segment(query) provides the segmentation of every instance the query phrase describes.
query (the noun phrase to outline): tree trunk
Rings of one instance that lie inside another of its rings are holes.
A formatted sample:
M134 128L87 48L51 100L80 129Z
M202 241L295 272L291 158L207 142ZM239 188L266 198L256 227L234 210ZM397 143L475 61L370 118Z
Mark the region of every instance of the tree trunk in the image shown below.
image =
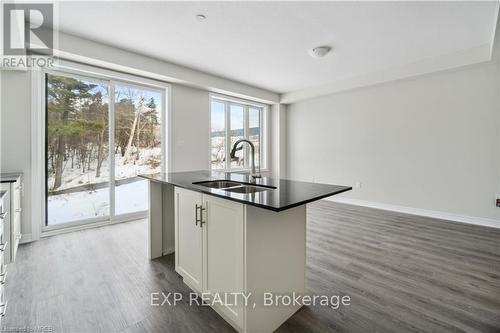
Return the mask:
M136 141L136 160L139 160L139 157L140 135L141 130L140 125L140 114L138 111L137 131L136 129L137 134Z
M63 163L65 156L65 134L58 134L57 145L55 153L56 154L55 161L55 172L53 190L54 190L60 187L62 182ZM69 111L65 108L62 114L62 121L64 126L66 126L68 122Z
M82 173L85 173L86 171L86 161L87 153L86 146L85 148L82 144L80 151L80 159L82 171Z
M126 149L125 153L125 157L124 161L127 162L130 157L131 153L131 148L132 144L135 134L135 130L137 125L139 114L139 108L136 112L132 126L129 138Z
M96 177L100 177L100 171L102 164L104 158L103 158L104 138L105 130L103 130L99 135L99 143L97 155L97 162L96 173Z
M89 151L88 156L87 167L87 171L90 171L91 169L91 161L92 157L93 147L91 147L91 149Z
M59 135L57 140L55 163L55 174L54 179L55 177L54 184L52 190L55 190L61 186L62 179L63 165L65 140L63 135Z

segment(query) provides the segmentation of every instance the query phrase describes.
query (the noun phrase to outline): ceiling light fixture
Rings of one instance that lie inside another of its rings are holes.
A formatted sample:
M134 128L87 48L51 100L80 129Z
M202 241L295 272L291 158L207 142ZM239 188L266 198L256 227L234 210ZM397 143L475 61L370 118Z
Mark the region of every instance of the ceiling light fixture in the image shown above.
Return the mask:
M198 22L202 22L206 20L206 16L202 14L198 14L197 16L196 14L196 19Z
M325 46L318 46L320 47L316 47L310 50L309 53L313 58L321 58L323 57L331 51L331 47Z

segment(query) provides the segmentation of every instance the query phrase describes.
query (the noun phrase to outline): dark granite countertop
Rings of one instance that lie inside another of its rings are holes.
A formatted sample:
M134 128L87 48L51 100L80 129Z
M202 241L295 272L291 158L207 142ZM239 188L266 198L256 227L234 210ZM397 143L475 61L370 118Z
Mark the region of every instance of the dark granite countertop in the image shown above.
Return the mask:
M139 175L142 177L157 182L170 184L187 189L204 193L234 201L258 207L275 211L281 211L311 202L340 193L351 190L352 187L336 185L321 184L264 177L256 180L255 185L273 186L277 188L260 192L247 194L230 192L219 189L215 189L199 185L193 184L195 182L214 180L230 180L247 183L251 183L249 175L243 174L205 171L175 172L177 173L161 173L149 175Z
M10 182L14 182L17 181L18 178L22 176L22 173L0 173L0 183Z

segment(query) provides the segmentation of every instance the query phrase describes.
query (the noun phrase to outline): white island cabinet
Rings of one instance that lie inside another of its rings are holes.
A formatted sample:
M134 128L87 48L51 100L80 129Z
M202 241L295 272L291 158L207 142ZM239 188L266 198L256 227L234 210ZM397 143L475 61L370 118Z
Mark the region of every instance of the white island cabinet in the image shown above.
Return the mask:
M243 332L271 332L277 328L297 310L298 306L278 307L274 306L264 307L263 302L264 291L276 294L303 293L305 288L305 205L280 213L268 211L209 195L176 187L175 192L175 243L176 271L182 276L185 283L195 292L203 293L203 297L219 297L225 304L214 301L213 308L237 330ZM247 305L244 296L248 297Z
M176 244L175 248L176 262L176 270L183 278L185 283L197 292L208 294L231 295L245 291L244 286L244 205L181 188L175 188L175 207L176 211L175 226ZM218 309L235 325L242 327L243 323L243 306L234 306L232 301L230 306L222 306Z
M350 187L335 185L300 182L291 180L267 178L252 179L247 175L231 174L203 170L141 176L149 180L149 194L148 257L152 259L175 252L175 270L198 297L198 302L205 301L239 332L260 333L273 332L300 308L301 304L276 303L277 299L289 298L305 293L306 225L306 203L350 190ZM190 302L193 307L198 305Z

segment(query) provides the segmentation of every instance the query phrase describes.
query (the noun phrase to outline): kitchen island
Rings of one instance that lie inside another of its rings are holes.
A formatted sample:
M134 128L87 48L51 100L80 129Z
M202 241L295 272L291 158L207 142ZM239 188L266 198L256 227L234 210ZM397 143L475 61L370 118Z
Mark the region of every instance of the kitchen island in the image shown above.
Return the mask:
M205 171L165 173L141 176L149 180L149 224L148 255L151 259L175 252L175 269L189 287L204 298L212 300L211 306L239 332L272 332L297 311L301 305L265 304L264 294L281 295L303 294L305 290L306 228L306 203L351 190L351 187L303 182L264 177L256 178L243 174Z

